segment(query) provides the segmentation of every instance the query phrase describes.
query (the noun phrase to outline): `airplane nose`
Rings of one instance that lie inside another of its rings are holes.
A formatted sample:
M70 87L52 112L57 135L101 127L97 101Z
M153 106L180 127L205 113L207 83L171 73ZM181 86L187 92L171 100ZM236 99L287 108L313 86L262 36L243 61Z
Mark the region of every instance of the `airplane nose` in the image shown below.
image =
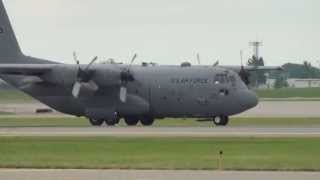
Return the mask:
M243 92L242 95L242 105L247 109L253 108L253 107L257 106L258 102L258 98L256 94L253 91L247 90Z

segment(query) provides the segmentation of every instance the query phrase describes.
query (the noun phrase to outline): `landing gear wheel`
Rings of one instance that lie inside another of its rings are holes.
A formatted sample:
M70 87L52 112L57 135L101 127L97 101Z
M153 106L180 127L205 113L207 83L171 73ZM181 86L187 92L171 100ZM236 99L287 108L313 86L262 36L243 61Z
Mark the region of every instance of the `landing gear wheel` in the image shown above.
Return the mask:
M229 117L227 116L217 116L213 118L213 121L216 126L226 126L227 125L229 121Z
M96 126L101 126L103 124L104 120L102 119L94 119L90 118L89 120L91 124L91 125Z
M139 120L139 118L137 117L126 117L125 119L125 123L129 126L136 126L138 124Z
M104 120L107 125L110 126L114 126L119 123L120 119L121 118L114 118L112 119L106 119Z
M151 126L154 122L154 118L150 117L142 117L140 121L142 125L147 126Z

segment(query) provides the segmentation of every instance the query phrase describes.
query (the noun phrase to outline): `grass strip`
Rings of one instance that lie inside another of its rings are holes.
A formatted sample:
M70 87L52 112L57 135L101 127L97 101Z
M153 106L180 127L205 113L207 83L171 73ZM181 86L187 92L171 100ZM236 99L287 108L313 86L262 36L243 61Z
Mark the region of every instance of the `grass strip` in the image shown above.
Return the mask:
M130 138L98 137L23 137L0 137L0 168L62 168L107 169L185 169L204 170L217 169L218 161L218 152L223 149L223 168L226 170L295 170L316 171L320 171L320 138Z

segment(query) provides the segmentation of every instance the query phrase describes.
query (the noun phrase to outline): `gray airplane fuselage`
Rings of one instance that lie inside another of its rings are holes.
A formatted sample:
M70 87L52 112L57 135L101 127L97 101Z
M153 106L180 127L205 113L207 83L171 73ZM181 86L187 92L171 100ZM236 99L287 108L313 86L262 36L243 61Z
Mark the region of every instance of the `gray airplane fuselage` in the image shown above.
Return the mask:
M101 86L97 92L77 99L72 96L71 91L73 83L76 78L76 67L73 65L65 65L57 64L57 73L53 70L51 73L44 75L43 80L47 76L50 81L29 84L25 86L23 82L28 82L29 76L21 76L17 77L9 76L2 77L11 83L15 86L51 107L61 112L78 116L85 116L94 118L107 117L112 115L112 113L117 112L123 116L134 115L146 115L154 117L212 117L220 115L228 116L240 113L249 109L257 105L257 97L241 80L236 72L219 67L199 66L184 67L178 66L132 66L131 70L135 77L135 81L128 83L128 102L122 103L119 99L119 92L120 82L111 80L114 78L107 75L100 77L99 81L105 82L105 85ZM99 72L108 71L112 69L124 69L127 65L107 64L97 64L92 68L99 69Z

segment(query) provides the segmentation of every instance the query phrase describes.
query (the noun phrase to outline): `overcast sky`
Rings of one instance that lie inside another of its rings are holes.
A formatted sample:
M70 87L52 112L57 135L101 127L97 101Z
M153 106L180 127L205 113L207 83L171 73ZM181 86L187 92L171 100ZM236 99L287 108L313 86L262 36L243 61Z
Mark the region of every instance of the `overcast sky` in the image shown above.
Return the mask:
M245 58L252 54L252 49L248 47L248 42L256 40L263 41L264 45L261 49L261 54L265 59L267 65L280 65L289 61L299 63L306 59L319 67L320 55L320 0L314 0L168 0L3 0L6 6L20 44L25 54L72 64L72 52L76 49L83 64L88 62L90 57L97 55L102 59L113 58L129 63L129 59L135 52L140 55L136 62L153 61L162 64L179 64L183 61L196 62L196 53L200 51L203 64L213 64L216 59L220 60L221 64L240 64L240 50L244 49Z

